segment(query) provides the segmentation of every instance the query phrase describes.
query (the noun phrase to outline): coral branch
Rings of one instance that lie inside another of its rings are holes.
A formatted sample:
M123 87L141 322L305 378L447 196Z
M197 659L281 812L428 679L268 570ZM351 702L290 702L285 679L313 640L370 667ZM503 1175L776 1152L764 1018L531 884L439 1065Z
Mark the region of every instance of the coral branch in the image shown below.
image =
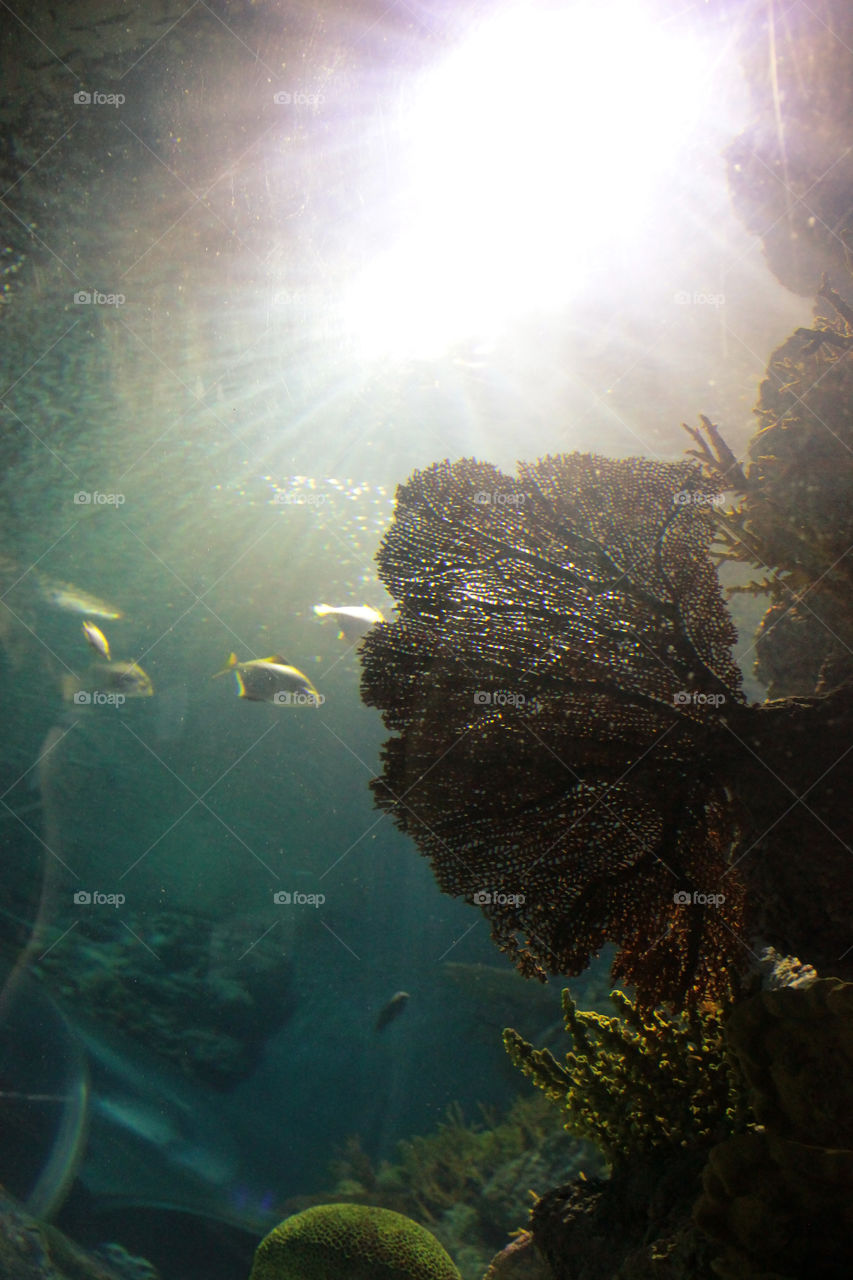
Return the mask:
M620 1016L612 1017L578 1010L568 990L563 992L564 1023L574 1045L560 1065L547 1049L536 1050L511 1028L504 1032L504 1044L514 1064L565 1111L567 1130L598 1145L613 1168L624 1167L660 1148L710 1145L727 1135L745 1130L749 1120L745 1085L724 1045L721 1010L714 1006L670 1019L659 1012L644 1013L619 990L610 996Z
M704 415L700 414L701 428L694 428L682 422L683 428L697 444L698 448L684 450L688 455L697 458L702 464L707 473L720 481L722 487L746 492L748 488L748 482L740 464L722 437L718 427Z

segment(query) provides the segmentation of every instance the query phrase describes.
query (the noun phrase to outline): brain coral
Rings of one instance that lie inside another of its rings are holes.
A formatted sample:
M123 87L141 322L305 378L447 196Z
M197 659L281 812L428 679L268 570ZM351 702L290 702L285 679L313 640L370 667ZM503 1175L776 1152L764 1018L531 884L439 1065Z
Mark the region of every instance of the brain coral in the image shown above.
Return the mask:
M381 1208L351 1204L330 1204L310 1208L287 1219L266 1236L258 1248L250 1280L460 1280L459 1273L448 1254L430 1232L399 1213Z

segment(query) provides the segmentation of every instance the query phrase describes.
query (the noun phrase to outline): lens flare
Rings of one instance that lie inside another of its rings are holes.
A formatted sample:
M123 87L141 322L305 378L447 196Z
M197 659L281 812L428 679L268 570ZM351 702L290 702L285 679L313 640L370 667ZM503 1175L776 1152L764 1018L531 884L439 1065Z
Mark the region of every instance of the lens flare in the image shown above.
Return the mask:
M631 236L646 215L649 199L694 123L703 97L697 43L634 5L577 4L557 9L510 11L473 32L459 49L420 82L400 123L408 172L399 176L406 231L353 282L345 309L346 324L366 352L430 357L467 338L491 339L517 314L565 305L601 256Z

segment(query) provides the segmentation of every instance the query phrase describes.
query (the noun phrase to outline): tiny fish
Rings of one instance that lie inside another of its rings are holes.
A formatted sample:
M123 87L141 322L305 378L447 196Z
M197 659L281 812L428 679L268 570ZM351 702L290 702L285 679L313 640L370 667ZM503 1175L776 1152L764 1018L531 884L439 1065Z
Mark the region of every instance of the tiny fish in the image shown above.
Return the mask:
M296 668L287 664L281 655L241 662L233 652L225 668L214 675L213 679L232 671L237 682L239 696L248 700L271 702L281 705L296 705L308 701L319 707L323 699L307 676Z
M316 615L321 619L330 618L337 624L339 637L353 644L365 635L374 625L385 621L384 616L377 610L369 606L348 606L334 607L327 604L317 604L313 608Z
M397 991L382 1009L377 1018L374 1029L377 1033L382 1031L386 1026L400 1016L405 1009L410 998L410 993L403 991Z
M110 647L108 642L102 631L92 622L87 620L83 622L82 629L86 639L93 649L108 661L110 661Z
M59 581L36 572L39 594L47 604L65 611L78 613L103 620L116 620L123 617L122 612L111 604L78 588L72 584Z

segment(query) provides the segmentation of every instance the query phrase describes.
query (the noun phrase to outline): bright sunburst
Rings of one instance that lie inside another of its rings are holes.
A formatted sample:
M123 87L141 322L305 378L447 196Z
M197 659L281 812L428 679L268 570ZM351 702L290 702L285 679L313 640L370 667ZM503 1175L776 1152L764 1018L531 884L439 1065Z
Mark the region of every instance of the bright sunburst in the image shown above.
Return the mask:
M699 80L697 45L645 13L640 5L581 3L550 10L512 10L476 30L460 49L419 84L410 112L401 123L410 165L402 177L408 228L353 284L345 307L347 325L365 351L380 354L430 356L463 339L493 337L515 315L565 304L582 282L587 265L642 221L650 193L694 121Z

